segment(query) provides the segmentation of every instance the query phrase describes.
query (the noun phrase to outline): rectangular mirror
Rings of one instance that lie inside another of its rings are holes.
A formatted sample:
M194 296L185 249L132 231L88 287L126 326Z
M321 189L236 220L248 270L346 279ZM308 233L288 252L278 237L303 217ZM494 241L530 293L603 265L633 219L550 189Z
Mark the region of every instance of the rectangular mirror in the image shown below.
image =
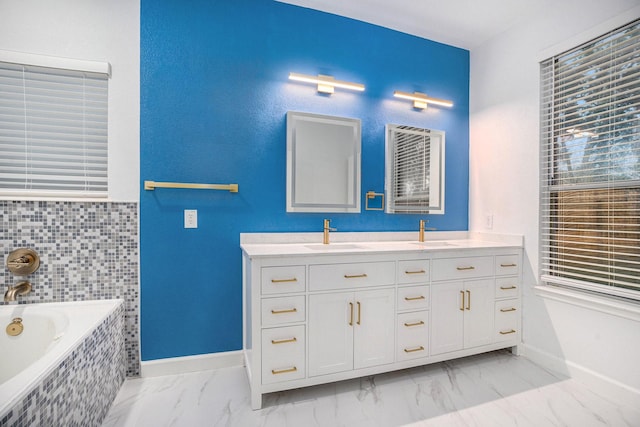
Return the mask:
M387 124L386 131L385 191L387 195L386 213L413 213L444 214L444 175L445 133L441 131L400 125Z
M355 213L360 212L361 132L361 121L356 119L297 112L287 112L287 212L340 212Z

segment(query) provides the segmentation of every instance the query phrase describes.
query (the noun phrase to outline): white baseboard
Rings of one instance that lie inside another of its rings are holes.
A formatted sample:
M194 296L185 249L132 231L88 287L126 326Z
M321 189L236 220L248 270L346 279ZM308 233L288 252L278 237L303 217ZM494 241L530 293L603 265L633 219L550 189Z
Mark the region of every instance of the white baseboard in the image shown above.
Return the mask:
M240 366L244 365L243 350L190 356L161 359L141 362L141 378L180 374L208 370Z
M539 365L549 370L569 377L583 384L596 393L613 402L636 408L640 407L640 390L598 373L578 364L563 359L534 347L523 344L521 347L522 355Z

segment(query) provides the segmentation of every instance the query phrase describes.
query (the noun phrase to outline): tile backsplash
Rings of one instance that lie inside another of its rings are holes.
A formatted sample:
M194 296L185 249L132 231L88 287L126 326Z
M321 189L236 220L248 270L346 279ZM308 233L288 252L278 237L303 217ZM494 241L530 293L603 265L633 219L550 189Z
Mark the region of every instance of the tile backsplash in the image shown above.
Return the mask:
M127 355L127 376L138 376L140 372L139 347L139 293L138 266L139 252L138 229L138 204L127 202L74 202L52 201L0 201L0 250L2 254L2 291L22 280L28 280L34 285L30 294L18 297L19 303L33 303L90 300L120 298L125 300L125 344ZM34 249L41 257L40 269L27 277L16 277L6 267L7 255L19 246Z

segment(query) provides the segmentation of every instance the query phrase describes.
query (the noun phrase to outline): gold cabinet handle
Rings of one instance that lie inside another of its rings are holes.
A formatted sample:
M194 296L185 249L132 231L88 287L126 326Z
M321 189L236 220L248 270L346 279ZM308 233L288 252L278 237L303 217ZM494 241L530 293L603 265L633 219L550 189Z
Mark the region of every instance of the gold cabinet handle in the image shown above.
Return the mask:
M348 279L359 278L366 278L367 276L367 274L363 273L364 274L354 275L344 275L344 278Z
M461 300L460 311L464 311L464 302L465 298L464 291L460 291L461 296Z
M293 277L295 278L283 279L271 279L271 282L274 283L284 283L297 282L297 278Z
M273 314L280 314L293 313L297 312L297 308L290 308L292 309L276 310L272 309L271 312Z
M414 348L410 349L406 348L403 350L407 353L411 353L414 352L423 351L425 350L423 346L421 346Z
M424 270L419 270L415 271L405 271L405 274L411 275L412 274L424 274L427 272Z
M361 304L358 300L357 304L358 310L357 325L360 325L361 323Z
M419 321L417 322L410 323L405 321L404 326L408 327L419 326L426 324L424 322L424 321Z
M354 306L352 302L349 302L350 308L350 315L349 326L353 326L353 322Z
M500 334L504 335L516 333L517 332L513 329L512 329L508 331L500 331Z
M468 290L466 290L467 296L467 305L466 310L470 310L471 308L471 292Z
M500 266L503 267L515 267L518 265L514 263L504 264L501 263Z
M462 271L469 270L473 270L476 268L473 266L469 266L467 267L457 267L456 266L457 270Z
M275 340L271 340L272 344L276 345L279 344L283 344L288 343L297 342L297 338L295 337L294 337L287 339Z
M278 370L272 369L272 374L275 375L281 374L288 373L296 372L298 367L294 366L293 367L285 369Z
M505 287L501 286L500 289L503 290L510 290L517 289L517 287L512 285L513 286Z
M499 310L502 312L509 312L516 311L516 308L515 308L511 307L513 308L503 309L505 308Z
M407 301L424 300L425 298L425 296L420 295L422 296L412 297L405 297L404 299Z

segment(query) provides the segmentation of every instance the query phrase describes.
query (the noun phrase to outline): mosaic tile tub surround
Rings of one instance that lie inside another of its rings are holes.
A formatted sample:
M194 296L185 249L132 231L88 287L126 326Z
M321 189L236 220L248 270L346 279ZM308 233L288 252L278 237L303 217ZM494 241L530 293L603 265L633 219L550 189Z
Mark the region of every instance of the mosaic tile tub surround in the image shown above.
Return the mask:
M9 285L14 285L24 278L13 276L6 267L6 256L17 247L27 247L36 250L41 258L40 269L26 278L34 285L30 294L18 297L19 303L33 303L75 301L119 298L125 300L125 317L124 330L126 354L126 376L140 376L139 348L138 213L138 204L127 202L74 202L52 201L0 201L0 250L2 254L2 271L0 275L3 294Z
M126 356L124 340L124 305L121 304L105 319L63 361L21 400L0 417L0 425L10 427L35 426L74 426L83 427L100 426L125 379L125 362Z

